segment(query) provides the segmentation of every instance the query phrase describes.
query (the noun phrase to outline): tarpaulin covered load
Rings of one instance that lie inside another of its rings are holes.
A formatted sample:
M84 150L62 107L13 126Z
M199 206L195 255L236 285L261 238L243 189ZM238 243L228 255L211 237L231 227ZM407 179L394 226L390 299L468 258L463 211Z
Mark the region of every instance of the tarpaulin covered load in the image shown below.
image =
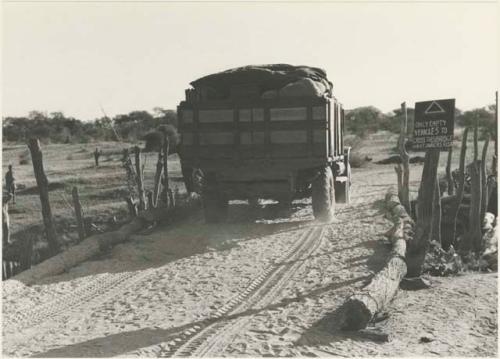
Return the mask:
M265 99L271 99L281 97L321 97L326 96L331 97L332 83L327 79L326 72L319 68L304 66L294 66L286 64L273 64L271 65L254 65L236 68L206 76L192 82L191 83L200 100L215 100L244 97L259 97Z

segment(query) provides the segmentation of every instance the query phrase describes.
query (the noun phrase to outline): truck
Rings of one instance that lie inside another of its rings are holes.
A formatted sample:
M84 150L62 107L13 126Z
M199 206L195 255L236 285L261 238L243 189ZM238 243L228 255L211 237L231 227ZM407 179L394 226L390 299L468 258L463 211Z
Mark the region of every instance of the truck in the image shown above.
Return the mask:
M185 92L186 98L178 106L178 128L181 139L178 149L184 181L189 192L195 191L201 194L206 222L220 222L226 220L229 201L237 199L253 201L266 198L288 205L296 198L312 196L313 217L322 222L330 221L334 214L335 203L350 203L351 169L349 163L350 148L343 145L344 109L332 92L332 86L323 70L313 67L278 64L241 67L203 77L191 83L192 87Z

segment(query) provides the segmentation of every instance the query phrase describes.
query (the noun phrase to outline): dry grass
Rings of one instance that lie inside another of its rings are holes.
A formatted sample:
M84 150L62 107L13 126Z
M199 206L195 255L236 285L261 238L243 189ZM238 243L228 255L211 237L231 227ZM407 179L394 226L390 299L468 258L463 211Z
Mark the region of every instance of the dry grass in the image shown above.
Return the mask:
M112 224L127 219L127 206L122 197L126 192L125 172L121 165L122 150L132 144L108 142L84 144L56 144L42 145L45 172L49 181L49 193L52 212L54 216L58 233L63 242L76 239L76 222L73 211L71 190L74 186L78 187L81 203L86 217L90 217L99 229L106 230L108 222ZM15 240L31 234L38 236L38 241L43 239L41 207L29 151L25 145L15 145L3 146L3 177L9 164L13 165L18 193L15 204L11 204L9 209L12 238ZM145 189L152 189L157 156L154 152L142 155L145 166ZM185 192L179 163L177 155L172 155L170 167L171 186L177 187L180 192ZM94 165L93 151L97 147L102 150L105 157L97 169Z

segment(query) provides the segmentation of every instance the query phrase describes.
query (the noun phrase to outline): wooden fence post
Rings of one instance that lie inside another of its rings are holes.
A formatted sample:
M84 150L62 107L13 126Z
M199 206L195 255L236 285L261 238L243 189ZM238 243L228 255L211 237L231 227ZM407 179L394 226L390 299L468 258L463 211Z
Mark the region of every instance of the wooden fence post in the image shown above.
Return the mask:
M4 254L5 253L5 249L10 242L10 223L8 209L8 204L11 199L12 199L12 195L9 193L4 193L3 197L2 198L2 242L4 250Z
M471 177L471 196L469 214L469 231L463 237L462 243L460 247L460 251L467 252L472 249L477 252L479 252L481 248L482 233L481 230L482 224L480 219L481 207L482 190L480 166L477 160L475 161L468 166Z
M409 179L410 175L409 168L409 156L406 150L407 124L407 114L406 101L401 104L402 115L404 115L400 124L400 136L398 142L398 146L402 163L402 184L401 191L399 194L401 202L409 214L411 212L409 193Z
M43 162L43 157L40 146L39 140L35 138L31 138L28 146L31 153L32 162L40 198L41 203L43 220L48 243L51 253L54 254L59 250L59 244L57 241L55 228L53 223L53 219L49 200L48 189L48 181L44 171Z
M467 166L469 170L471 178L471 195L469 213L469 230L463 237L462 243L459 249L463 252L467 252L472 249L477 252L479 252L481 248L482 234L481 230L482 224L481 212L482 206L481 201L483 196L482 179L481 166L478 159L478 119L476 118L474 129L474 159L472 163Z
M101 154L101 153L97 147L94 152L95 166L98 167L99 165L99 158Z
M441 194L439 184L439 179L436 175L436 182L435 186L433 202L433 215L432 226L431 230L432 232L431 239L442 245L441 234L441 217L442 213L441 204Z
M125 197L125 199L129 210L129 212L132 217L136 217L138 215L138 211L136 203L134 201L131 196Z
M148 209L152 209L156 207L156 205L154 203L153 196L153 192L149 190L147 192L147 197Z
M465 159L467 147L467 140L469 128L465 128L463 133L461 150L460 155L458 173L458 185L457 190L456 197L450 209L450 217L453 222L452 228L451 241L452 244L456 249L457 245L457 220L459 209L463 199L465 180Z
M168 165L169 143L168 135L165 132L164 136L163 147L163 181L162 200L166 206L167 207L171 206L170 205L169 200L170 196L169 194L169 190Z
M397 175L398 192L398 196L401 203L402 200L403 182L403 172L402 165L398 163L394 168Z
M159 206L158 205L158 201L160 190L161 178L163 167L162 148L160 148L158 155L158 160L157 160L155 176L154 181L153 202L155 207Z
M489 132L486 136L485 142L483 147L481 163L480 169L481 173L481 183L482 191L481 204L480 221L482 225L488 206L489 196L488 179L486 167L486 158L490 137Z
M142 211L146 209L146 203L144 187L143 180L143 173L141 163L141 151L139 147L140 146L135 146L134 150L135 154L135 165L136 169L137 183L139 202L139 210Z
M27 270L31 268L32 264L33 244L33 238L31 237L27 237L29 238L23 239L22 253L20 253L20 266L21 271Z
M454 193L454 183L452 179L451 173L451 169L452 157L453 148L451 145L448 152L446 170L447 190L449 196L452 196Z
M81 242L86 236L83 213L79 197L78 189L75 185L72 190L72 194L73 202L77 224L79 242Z
M410 242L407 261L409 277L420 277L424 261L430 242L434 203L433 199L437 178L437 169L439 161L440 151L436 149L431 149L426 152L420 187L418 192L417 221L414 241Z

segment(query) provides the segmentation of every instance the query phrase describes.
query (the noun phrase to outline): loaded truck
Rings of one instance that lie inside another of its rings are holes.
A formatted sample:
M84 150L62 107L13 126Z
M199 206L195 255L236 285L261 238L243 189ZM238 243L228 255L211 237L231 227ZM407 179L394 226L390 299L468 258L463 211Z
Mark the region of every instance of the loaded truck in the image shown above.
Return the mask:
M349 148L344 145L343 137L344 125L344 111L341 104L332 93L332 86L323 70L312 67L278 64L240 67L203 77L191 83L192 88L185 90L186 98L178 106L178 119L181 142L178 149L183 175L187 190L201 193L206 222L220 222L226 218L229 200L240 199L254 201L260 198L273 199L286 204L299 197L311 196L313 213L317 220L328 221L332 219L336 202L348 204L351 181L351 171L349 163Z

